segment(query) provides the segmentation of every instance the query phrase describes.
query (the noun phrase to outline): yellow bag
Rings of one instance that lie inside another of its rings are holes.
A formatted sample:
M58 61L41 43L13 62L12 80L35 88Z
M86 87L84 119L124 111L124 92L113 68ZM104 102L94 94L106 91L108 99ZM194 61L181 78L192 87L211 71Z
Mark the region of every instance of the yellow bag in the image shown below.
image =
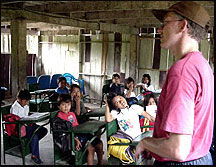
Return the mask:
M129 145L114 145L112 144L119 143L130 143L130 140L128 139L122 139L117 137L111 136L109 141L106 143L109 144L108 150L107 152L107 156L109 159L110 155L110 154L119 159L124 163L131 163L135 162L135 156L134 156L131 154L135 154L135 150L132 149L131 150Z

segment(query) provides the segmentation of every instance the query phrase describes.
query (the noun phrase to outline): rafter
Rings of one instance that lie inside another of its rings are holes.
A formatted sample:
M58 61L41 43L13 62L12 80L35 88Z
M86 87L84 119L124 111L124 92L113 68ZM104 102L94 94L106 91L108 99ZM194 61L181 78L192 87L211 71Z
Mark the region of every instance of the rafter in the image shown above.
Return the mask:
M52 13L60 13L81 12L102 11L127 10L131 10L152 9L162 9L166 8L179 1L69 1L66 3L61 3L55 4L51 3L44 5L38 5L33 7L29 7L29 9L34 10ZM208 6L214 7L214 1L194 1L197 2L205 7L210 7Z
M17 19L17 18L35 21L36 22L44 22L48 23L74 27L90 29L95 30L100 30L114 32L118 32L127 34L136 33L134 34L138 33L138 29L136 28L131 27L127 26L123 26L114 24L102 23L97 23L81 21L73 19L59 15L53 14L51 15L46 13L38 12L33 12L21 10L17 9L18 10L5 9L1 9L1 15L4 17L8 17L11 19ZM106 25L107 27L104 26Z

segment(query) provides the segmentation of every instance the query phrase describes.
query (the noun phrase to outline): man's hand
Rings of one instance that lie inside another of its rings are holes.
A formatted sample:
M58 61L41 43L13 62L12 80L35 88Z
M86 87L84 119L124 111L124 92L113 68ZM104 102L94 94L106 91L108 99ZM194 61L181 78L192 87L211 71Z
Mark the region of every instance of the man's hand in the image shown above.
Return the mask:
M136 148L135 155L135 156L138 161L139 157L140 156L141 156L146 159L151 159L152 158L151 154L148 150L144 148L143 143L143 141L146 139L144 139L140 142L139 143Z

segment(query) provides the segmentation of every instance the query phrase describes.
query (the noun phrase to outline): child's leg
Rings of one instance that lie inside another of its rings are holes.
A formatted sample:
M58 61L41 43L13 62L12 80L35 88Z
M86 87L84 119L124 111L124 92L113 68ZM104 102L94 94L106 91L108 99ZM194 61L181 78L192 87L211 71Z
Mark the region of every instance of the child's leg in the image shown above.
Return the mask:
M95 148L97 155L98 159L98 163L99 165L103 165L103 144L101 140L100 141L96 146Z
M46 135L48 132L47 128L41 126L37 132L36 134L38 135L38 140L42 139L45 135L46 137ZM35 124L37 128L39 125Z
M95 149L92 145L91 143L88 148L87 164L89 165L93 165L94 159L94 155Z
M31 151L32 155L34 155L38 157L39 157L39 147L38 138L37 134L35 134L30 144ZM30 139L35 129L35 126L27 126L26 129L26 134L29 139Z

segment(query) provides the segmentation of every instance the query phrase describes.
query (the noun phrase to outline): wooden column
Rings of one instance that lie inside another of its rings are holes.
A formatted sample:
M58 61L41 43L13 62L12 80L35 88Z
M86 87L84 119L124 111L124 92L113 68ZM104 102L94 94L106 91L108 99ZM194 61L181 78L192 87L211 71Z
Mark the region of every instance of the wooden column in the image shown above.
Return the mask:
M19 89L25 88L27 87L26 72L26 58L27 54L26 45L26 21L22 19L11 20L11 67L12 87L12 97L15 97Z
M130 49L129 64L129 76L133 78L136 82L137 63L137 39L136 35L131 35L130 38Z
M108 42L106 41L110 40L108 38L108 33L104 33L103 36L102 51L102 69L101 70L102 74L104 74L102 81L102 84L104 84L104 80L106 79L105 74L107 73L106 66L107 57L108 49Z

